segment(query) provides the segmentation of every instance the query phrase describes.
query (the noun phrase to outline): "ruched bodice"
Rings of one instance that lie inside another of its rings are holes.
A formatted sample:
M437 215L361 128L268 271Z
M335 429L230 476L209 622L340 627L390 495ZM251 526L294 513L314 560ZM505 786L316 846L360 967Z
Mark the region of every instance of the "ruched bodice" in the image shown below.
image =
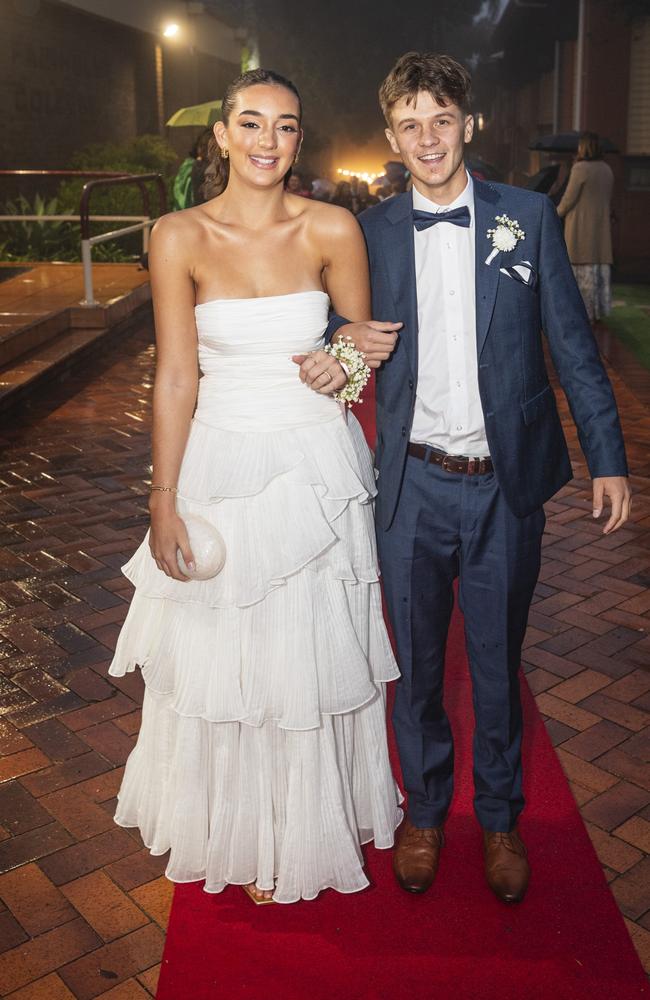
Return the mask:
M224 569L213 579L180 582L159 571L145 539L123 570L136 589L109 673L119 676L140 667L146 684L142 727L120 790L116 823L138 827L154 855L172 849L166 874L177 882L204 879L207 892L220 892L226 884L256 881L282 903L313 897L327 885L348 893L367 886L360 844L373 838L377 847L390 847L401 813L388 758L385 727L385 683L398 675L382 616L372 510L375 482L370 453L357 420L329 396L318 394L302 383L292 357L321 347L330 303L326 294L315 290L265 298L211 301L196 306L200 378L199 397L181 464L176 501L179 516L198 515L221 532L227 552Z
M270 431L333 419L339 415L339 408L332 398L316 393L300 381L298 366L291 359L293 355L306 354L323 346L323 336L328 320L329 298L324 291L313 290L282 295L256 298L211 300L195 307L199 363L202 375L195 419L214 427L228 429Z

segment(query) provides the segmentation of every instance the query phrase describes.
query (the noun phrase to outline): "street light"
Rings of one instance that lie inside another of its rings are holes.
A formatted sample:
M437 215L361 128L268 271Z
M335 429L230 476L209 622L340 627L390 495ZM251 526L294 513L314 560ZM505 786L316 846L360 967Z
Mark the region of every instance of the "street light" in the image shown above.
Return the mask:
M163 33L164 37L169 38L175 37L179 34L180 30L180 26L176 23L170 23L164 26Z

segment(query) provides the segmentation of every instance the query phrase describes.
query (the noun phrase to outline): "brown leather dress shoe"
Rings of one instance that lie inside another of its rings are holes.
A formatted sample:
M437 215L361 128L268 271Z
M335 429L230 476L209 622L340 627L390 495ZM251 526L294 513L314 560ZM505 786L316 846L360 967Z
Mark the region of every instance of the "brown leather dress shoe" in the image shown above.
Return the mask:
M440 850L444 843L443 828L417 828L406 818L399 832L397 845L393 857L393 868L399 885L405 890L412 893L423 893L430 887L434 880L438 869Z
M484 842L485 874L488 884L498 898L507 903L516 903L522 901L529 883L530 873L526 849L516 829L508 833L483 830Z

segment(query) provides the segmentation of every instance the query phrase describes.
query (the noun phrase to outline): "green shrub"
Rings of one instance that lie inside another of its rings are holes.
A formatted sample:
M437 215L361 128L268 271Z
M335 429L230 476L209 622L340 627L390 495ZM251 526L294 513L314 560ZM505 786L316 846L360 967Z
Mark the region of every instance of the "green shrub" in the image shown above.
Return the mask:
M144 135L119 143L101 143L89 145L74 154L69 165L69 169L134 173L161 173L165 181L169 206L171 202L171 187L178 160L175 152L164 139L155 135ZM0 259L8 261L80 261L80 228L77 222L0 222ZM1 207L1 214L33 215L78 214L84 178L62 180L55 197L46 201L38 193L31 204L23 195ZM91 215L144 215L140 191L136 186L126 185L93 190L90 202ZM93 249L93 259L100 262L126 262L138 259L141 253L142 233L136 233L113 242L98 244ZM91 223L91 235L97 235L129 225L125 222ZM148 185L151 215L156 216L159 210L157 185L151 181Z
M78 223L61 221L38 221L26 220L21 222L13 221L0 221L0 260L12 262L27 261L51 261L80 262L80 228ZM13 215L49 215L70 214L69 209L60 205L57 197L46 201L37 193L32 204L22 195L15 200L6 202L2 207L2 214ZM100 244L93 248L93 259L99 262L130 262L137 258L115 242ZM107 231L105 223L101 231Z
M166 182L168 204L171 204L171 187L178 160L176 153L161 136L145 135L121 143L105 143L89 145L75 154L70 163L70 169L84 170L123 171L127 173L161 173ZM142 203L139 191L136 187L129 185L109 188L99 188L92 193L90 205L92 214L120 214L137 215L142 214ZM57 192L60 202L72 206L77 212L84 182L82 178L63 181ZM149 183L152 214L158 214L157 184Z
M75 236L72 224L64 222L42 222L25 220L21 222L0 222L0 243L2 243L2 259L11 261L34 260L74 260L74 249L71 243ZM57 199L53 198L46 201L37 193L32 204L21 194L16 200L5 203L2 214L19 215L43 215L61 214Z

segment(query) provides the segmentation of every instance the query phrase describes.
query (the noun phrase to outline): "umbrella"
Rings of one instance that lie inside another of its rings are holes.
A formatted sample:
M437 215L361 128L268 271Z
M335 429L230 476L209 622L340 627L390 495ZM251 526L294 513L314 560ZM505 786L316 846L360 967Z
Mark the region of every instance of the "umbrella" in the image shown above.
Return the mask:
M542 136L529 145L528 149L548 152L577 152L578 144L580 133L576 131L559 133ZM601 136L599 140L601 149L603 153L613 153L618 151L612 141Z
M172 115L166 124L172 127L187 126L210 127L221 118L221 100L214 100L200 104L180 109Z

